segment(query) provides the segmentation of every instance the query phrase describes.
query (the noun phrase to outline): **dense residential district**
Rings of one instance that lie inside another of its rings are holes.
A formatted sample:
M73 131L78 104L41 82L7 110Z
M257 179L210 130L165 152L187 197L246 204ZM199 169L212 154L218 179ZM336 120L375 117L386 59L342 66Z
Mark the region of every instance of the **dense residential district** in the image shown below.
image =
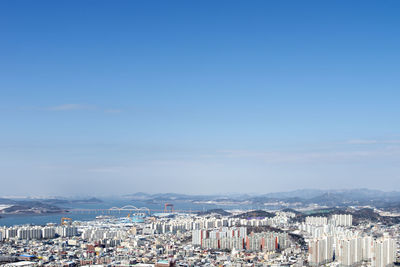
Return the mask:
M24 225L0 228L0 262L5 266L190 266L370 266L379 267L397 265L400 224L387 224L372 221L367 218L355 221L352 215L348 213L298 217L295 210L270 212L259 210L250 212L234 212L227 215L222 212L208 212L202 215L170 213L151 215L130 216L121 218L109 216L100 216L92 221L74 221L66 219L59 223L50 223L44 226Z

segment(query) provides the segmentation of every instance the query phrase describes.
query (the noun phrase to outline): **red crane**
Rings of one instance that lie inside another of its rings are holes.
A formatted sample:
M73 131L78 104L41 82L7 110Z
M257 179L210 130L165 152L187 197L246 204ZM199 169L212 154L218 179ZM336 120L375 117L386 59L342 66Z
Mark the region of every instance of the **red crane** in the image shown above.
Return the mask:
M167 213L168 211L168 207L171 213L174 212L174 205L170 203L165 203L164 208L164 212Z

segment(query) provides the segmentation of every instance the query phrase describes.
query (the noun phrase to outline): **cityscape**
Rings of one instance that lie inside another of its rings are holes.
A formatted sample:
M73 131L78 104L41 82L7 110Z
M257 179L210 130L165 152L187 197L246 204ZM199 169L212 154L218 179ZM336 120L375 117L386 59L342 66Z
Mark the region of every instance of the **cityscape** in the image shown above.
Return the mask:
M0 267L391 267L400 266L400 0L27 0L0 0Z
M397 198L397 203L393 198L383 209L368 205L352 205L328 206L320 201L293 209L285 203L291 201L285 195L310 194L310 190L273 194L282 198L278 201L282 206L271 208L270 202L265 202L265 208L258 210L234 208L225 202L225 208L214 204L215 208L197 211L194 203L191 209L182 209L176 194L166 194L163 201L168 198L170 202L159 203L159 209L127 205L120 207L87 209L75 208L64 208L59 215L60 221L44 222L40 225L27 223L0 227L0 262L5 266L256 266L371 266L378 267L400 265L400 213L390 207L400 203L400 194ZM24 216L28 222L32 216L47 218L44 214L33 215L29 213L18 212L11 205L3 205L2 216ZM358 190L358 200L354 196L354 191L347 191L347 195L353 195L354 201L361 202L362 194L371 196L371 191L380 196L375 200L386 198L388 193L368 190ZM100 199L92 198L88 200L51 200L58 203L84 202L99 203ZM68 217L86 213L92 217L84 220L74 220ZM152 195L147 195L147 202L153 203ZM201 196L192 196L191 204ZM30 203L30 200L19 201L15 206L25 202ZM143 193L130 195L142 198Z

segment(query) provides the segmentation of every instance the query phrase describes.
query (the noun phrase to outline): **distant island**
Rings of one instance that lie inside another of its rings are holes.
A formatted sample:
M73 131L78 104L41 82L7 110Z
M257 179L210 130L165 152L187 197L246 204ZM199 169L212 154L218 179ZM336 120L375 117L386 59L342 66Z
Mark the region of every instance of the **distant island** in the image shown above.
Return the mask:
M44 214L50 214L63 213L68 212L69 209L65 207L60 207L60 205L64 206L68 206L70 204L91 204L104 202L101 200L96 198L80 199L71 199L73 200L65 199L50 198L48 199L30 199L18 200L6 198L0 198L0 214L8 214L6 215L15 214L25 215Z
M93 197L85 199L71 199L73 200L65 199L57 199L59 198L51 199L44 199L43 202L56 205L60 205L77 204L91 204L102 203L103 201L97 198Z
M38 201L16 201L13 203L2 204L0 207L0 213L3 214L40 214L59 213L66 212L66 210L57 206L48 204Z

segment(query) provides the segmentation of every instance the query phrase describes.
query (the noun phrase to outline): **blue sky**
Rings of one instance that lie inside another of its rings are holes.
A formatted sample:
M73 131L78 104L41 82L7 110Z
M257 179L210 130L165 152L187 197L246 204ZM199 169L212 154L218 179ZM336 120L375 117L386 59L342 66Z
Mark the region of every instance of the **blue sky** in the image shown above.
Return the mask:
M0 168L3 185L0 194L121 194L139 191L197 193L251 192L260 193L305 188L351 188L364 187L399 191L400 165L400 2L395 1L92 1L0 1Z

